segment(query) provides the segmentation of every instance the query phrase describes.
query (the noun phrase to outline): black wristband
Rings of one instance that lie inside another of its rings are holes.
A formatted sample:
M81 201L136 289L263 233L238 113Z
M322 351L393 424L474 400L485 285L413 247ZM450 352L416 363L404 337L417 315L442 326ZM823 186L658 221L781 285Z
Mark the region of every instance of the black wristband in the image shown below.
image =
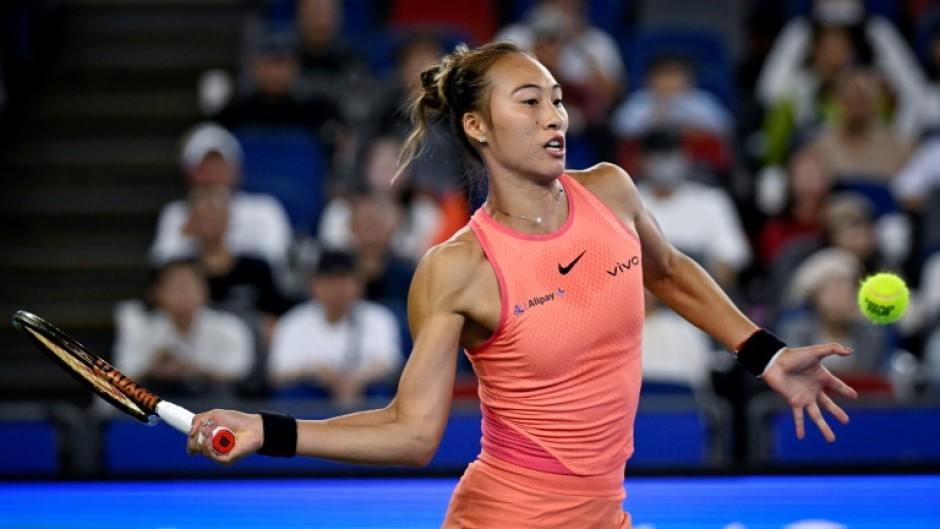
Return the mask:
M263 423L264 438L262 447L256 453L274 457L292 457L296 455L297 435L297 421L292 415L262 411L260 413Z
M737 351L737 361L741 365L749 372L756 377L761 377L768 364L777 352L786 347L785 343L768 330L761 328L755 332L741 344Z

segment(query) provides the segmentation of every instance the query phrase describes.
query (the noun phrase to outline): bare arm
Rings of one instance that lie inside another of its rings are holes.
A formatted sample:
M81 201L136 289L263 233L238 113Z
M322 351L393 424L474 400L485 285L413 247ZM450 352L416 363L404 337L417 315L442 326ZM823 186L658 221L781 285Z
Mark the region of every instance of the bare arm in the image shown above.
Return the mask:
M674 311L733 351L759 327L739 310L711 277L694 261L677 250L666 240L654 218L642 205L632 181L622 169L605 164L580 177L627 225L635 228L642 244L643 252L644 282L649 290ZM829 372L819 361L830 354L848 355L851 351L834 343L798 348L785 348L779 358L765 373L765 379L772 389L785 398L793 411L798 438L804 437L804 408L828 441L836 439L821 413L820 406L845 424L849 416L823 392L826 387L848 397L857 397L855 391Z
M459 340L465 319L458 305L472 272L469 262L462 253L460 244L447 243L430 251L418 267L409 296L409 320L416 343L402 374L397 395L387 407L321 420L298 420L297 455L361 464L421 466L427 464L436 452L449 416ZM190 453L201 453L220 462L231 462L256 451L262 446L264 434L260 416L220 410L196 416L188 447ZM198 431L209 420L233 429L238 437L238 444L230 454L222 456L213 453L206 443L197 443Z
M694 261L679 251L667 241L654 218L642 205L634 183L627 173L620 168L610 164L601 164L587 171L572 174L594 193L628 226L635 230L642 244L644 284L654 295L678 314L704 331L732 350L758 328L747 318L732 302L711 276Z

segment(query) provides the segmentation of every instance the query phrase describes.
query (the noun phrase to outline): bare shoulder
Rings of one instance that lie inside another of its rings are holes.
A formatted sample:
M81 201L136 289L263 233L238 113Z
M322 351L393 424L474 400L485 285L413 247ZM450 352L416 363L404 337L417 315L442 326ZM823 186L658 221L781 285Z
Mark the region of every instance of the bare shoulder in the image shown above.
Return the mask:
M622 168L614 164L604 162L584 170L574 171L568 171L569 175L590 191L614 212L626 219L633 219L640 210L639 199L635 184L629 174Z
M431 248L422 259L417 268L411 288L411 297L413 302L426 303L449 311L464 312L463 302L470 287L478 282L481 270L485 270L487 263L482 247L469 227L464 227L448 240Z

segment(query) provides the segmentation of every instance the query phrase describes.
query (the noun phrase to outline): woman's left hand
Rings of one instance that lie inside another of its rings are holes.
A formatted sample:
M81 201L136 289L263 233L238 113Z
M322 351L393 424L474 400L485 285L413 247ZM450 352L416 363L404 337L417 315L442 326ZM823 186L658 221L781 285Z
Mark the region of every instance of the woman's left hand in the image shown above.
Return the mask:
M847 424L849 416L823 391L828 388L845 397L856 398L858 393L833 374L821 364L822 359L833 354L843 356L851 354L852 350L836 344L828 344L800 348L786 349L780 354L764 375L764 379L770 387L786 399L793 412L797 437L802 440L805 435L804 408L828 442L835 441L835 436L822 414L821 408L833 415L840 423Z

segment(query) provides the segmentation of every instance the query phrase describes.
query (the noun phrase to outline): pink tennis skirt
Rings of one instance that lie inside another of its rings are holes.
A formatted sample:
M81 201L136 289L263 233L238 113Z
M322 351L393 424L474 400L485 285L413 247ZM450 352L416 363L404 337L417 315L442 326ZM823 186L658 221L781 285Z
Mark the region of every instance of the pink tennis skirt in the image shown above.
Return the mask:
M631 529L631 518L622 508L625 495L622 470L615 475L597 478L550 474L527 469L483 454L478 460L470 464L458 484L450 501L442 529L490 529L494 528L537 529Z

